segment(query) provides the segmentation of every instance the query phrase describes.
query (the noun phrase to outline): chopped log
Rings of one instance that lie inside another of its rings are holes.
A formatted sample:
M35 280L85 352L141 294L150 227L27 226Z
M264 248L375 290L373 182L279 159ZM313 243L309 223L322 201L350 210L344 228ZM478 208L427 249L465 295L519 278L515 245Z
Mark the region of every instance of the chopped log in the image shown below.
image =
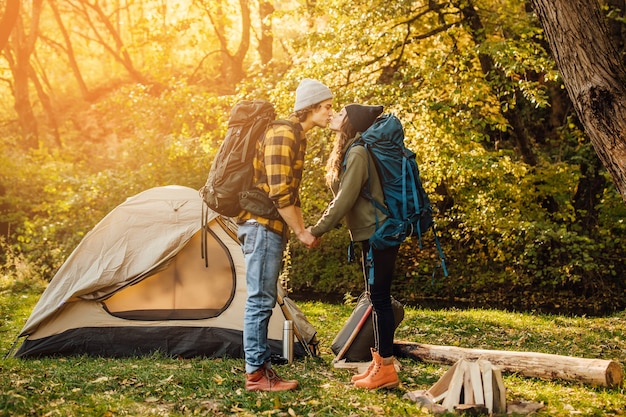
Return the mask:
M471 378L471 365L476 362L467 362L466 365L465 373L463 377L463 404L476 404L479 402L475 401L475 395L474 388L475 390L474 382L480 384L480 391L482 394L482 383L480 380L474 381Z
M494 394L493 403L493 413L502 413L506 412L506 393L500 369L498 368L492 368L493 382L494 380L493 387Z
M407 393L405 397L422 405L431 410L435 410L437 403L441 401L441 409L449 411L464 409L475 411L485 409L491 416L494 412L505 413L507 408L506 401L506 394L503 381L499 369L486 360L470 361L461 359L449 368L447 372L427 391L420 390Z
M473 399L472 403L477 404L485 404L484 395L484 390L481 373L481 370L479 362L469 362L469 373L468 378L471 382L472 385ZM465 402L469 404L471 402L467 401Z
M506 394L503 381L499 369L486 360L471 361L462 359L457 362L427 391L423 393L419 392L414 395L415 398L425 398L435 403L442 400L442 407L449 411L458 410L460 405L468 405L485 407L489 413L506 413Z
M481 371L481 376L483 381L484 399L484 404L487 406L489 414L493 414L494 395L493 384L494 380L491 366L487 365L489 362L487 364L483 364Z
M464 361L459 361L459 362L455 369L450 383L448 389L446 396L443 401L442 404L447 410L452 411L455 405L462 403L461 399L461 395L464 382L464 376L466 372L467 367L467 363Z
M485 404L490 414L495 413L506 413L506 393L500 369L498 367L494 367L489 361L482 359L477 361L482 378L485 396Z
M446 397L449 387L455 372L457 365L458 367L459 362L456 362L444 375L444 376L437 381L427 392L432 398L435 403L440 401Z
M405 341L394 341L394 353L397 357L410 358L425 362L451 365L462 359L475 360L484 359L499 367L504 372L518 373L525 376L551 380L556 379L581 382L592 385L610 387L620 386L622 379L622 369L618 362L610 360L580 358L576 357L542 353L475 349L447 346L430 345Z

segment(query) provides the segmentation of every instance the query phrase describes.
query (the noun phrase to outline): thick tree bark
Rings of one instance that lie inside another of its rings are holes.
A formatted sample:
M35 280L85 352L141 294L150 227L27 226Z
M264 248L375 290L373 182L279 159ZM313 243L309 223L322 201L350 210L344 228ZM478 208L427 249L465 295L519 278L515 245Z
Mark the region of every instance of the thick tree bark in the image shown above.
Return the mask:
M600 159L609 172L616 187L626 204L626 72L616 48L612 42L597 0L529 0L542 25L553 55L564 80L564 84L573 103L577 114Z

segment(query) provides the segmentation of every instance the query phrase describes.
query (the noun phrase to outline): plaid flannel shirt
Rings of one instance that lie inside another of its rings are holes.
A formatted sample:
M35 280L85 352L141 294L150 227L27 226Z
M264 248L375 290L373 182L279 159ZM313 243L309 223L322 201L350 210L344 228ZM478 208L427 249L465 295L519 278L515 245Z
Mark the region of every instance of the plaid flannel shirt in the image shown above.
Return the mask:
M299 189L302 177L304 165L304 159L307 142L301 126L296 118L289 119L293 124L295 129L300 129L300 140L298 144L291 127L282 124L272 125L267 131L263 142L257 145L257 153L253 161L254 171L254 183L256 187L266 192L277 207L281 208L293 205L300 206ZM268 229L276 233L287 236L287 225L282 219L272 220L244 211L239 217L239 223L248 220L255 220Z

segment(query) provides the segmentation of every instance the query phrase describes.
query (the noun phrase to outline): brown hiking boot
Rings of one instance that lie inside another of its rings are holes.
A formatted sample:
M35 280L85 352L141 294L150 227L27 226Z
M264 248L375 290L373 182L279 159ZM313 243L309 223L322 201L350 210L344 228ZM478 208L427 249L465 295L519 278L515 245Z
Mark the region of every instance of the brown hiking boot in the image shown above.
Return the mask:
M382 358L378 355L374 355L374 352L376 352L374 348L370 348L370 349L372 353L372 360L369 365L368 367L363 373L352 376L351 380L352 384L359 380L361 380L367 377L374 368L376 365L378 360L382 360Z
M265 365L254 372L250 374L246 374L246 382L245 387L247 391L279 391L292 390L298 388L298 381L294 380L284 380L279 376L276 373L273 369L267 368Z
M369 374L365 378L355 381L354 386L361 388L371 389L388 388L396 388L399 384L399 379L394 364L394 357L385 358L381 358L377 352L373 351L374 365Z

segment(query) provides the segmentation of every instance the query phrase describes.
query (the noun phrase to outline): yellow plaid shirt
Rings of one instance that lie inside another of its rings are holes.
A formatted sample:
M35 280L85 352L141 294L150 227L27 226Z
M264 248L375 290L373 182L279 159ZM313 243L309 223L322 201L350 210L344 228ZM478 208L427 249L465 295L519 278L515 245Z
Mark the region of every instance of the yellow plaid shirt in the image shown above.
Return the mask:
M307 142L301 126L296 117L289 118L295 128L300 130L300 141L298 142L291 127L281 124L272 125L267 131L263 142L257 143L257 153L253 161L254 171L254 183L256 187L266 192L278 209L292 205L300 206L299 189L302 177L304 165L304 159ZM247 220L255 220L265 227L274 232L286 236L288 231L286 223L281 219L274 220L264 218L246 211L244 211L239 215L238 222L242 223Z

